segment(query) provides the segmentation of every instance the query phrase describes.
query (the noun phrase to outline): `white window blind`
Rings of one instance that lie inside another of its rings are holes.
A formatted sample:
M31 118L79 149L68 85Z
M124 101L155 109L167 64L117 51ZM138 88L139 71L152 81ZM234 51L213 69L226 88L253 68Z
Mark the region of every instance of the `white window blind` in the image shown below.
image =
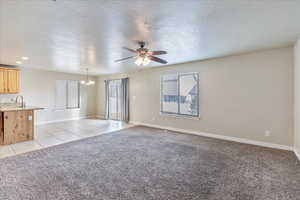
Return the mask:
M161 78L161 113L171 114L182 115L197 117L199 116L199 96L198 92L199 84L199 77L198 73L184 73L180 74L175 74L163 75Z
M68 81L67 84L67 108L79 108L79 82L77 81Z
M172 75L164 75L162 78L162 99L163 97L161 104L162 102L162 111L168 113L178 113L178 75L174 74L176 75L170 74Z
M67 106L67 101L66 103L67 95L67 81L65 80L56 80L55 85L55 108L58 109L65 109Z
M79 98L80 100L80 88L79 83L78 81L68 80L56 80L55 85L55 108L58 109L66 109L79 108L80 103Z

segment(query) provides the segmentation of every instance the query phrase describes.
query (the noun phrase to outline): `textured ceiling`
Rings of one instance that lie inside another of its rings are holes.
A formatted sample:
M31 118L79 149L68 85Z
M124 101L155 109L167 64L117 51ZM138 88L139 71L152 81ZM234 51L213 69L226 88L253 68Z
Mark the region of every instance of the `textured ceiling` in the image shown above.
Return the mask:
M130 60L120 63L113 63L117 59L132 55L131 53L121 49L122 46L137 48L135 40L145 40L149 43L148 48L156 50L166 50L170 54L159 56L172 64L236 54L261 49L291 45L300 35L300 0L55 0L0 0L0 63L15 65L16 60L23 56L29 57L29 61L23 61L22 66L50 70L80 73L84 73L83 68L89 67L93 74L105 74L126 72L140 68ZM160 66L153 63L146 67Z

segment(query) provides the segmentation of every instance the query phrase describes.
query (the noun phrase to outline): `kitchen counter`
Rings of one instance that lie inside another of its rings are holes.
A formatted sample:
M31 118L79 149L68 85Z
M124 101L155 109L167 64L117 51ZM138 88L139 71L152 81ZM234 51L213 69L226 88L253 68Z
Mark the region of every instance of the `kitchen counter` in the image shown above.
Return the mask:
M33 110L41 110L45 108L31 106L21 107L11 107L7 106L9 107L0 107L0 112L5 112L14 111L18 111Z
M0 107L0 145L4 145L13 144L20 142L32 140L34 139L34 111L43 109L44 108L30 106L22 107L15 105L4 105Z

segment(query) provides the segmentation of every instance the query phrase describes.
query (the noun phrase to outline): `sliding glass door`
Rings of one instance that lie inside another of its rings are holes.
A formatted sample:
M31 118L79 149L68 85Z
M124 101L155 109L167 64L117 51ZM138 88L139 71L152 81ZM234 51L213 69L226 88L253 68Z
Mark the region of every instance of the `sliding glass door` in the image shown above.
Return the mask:
M109 119L114 120L121 120L121 84L121 80L111 80L109 83L109 93L108 91L109 99L108 105L109 107L109 111L108 115Z

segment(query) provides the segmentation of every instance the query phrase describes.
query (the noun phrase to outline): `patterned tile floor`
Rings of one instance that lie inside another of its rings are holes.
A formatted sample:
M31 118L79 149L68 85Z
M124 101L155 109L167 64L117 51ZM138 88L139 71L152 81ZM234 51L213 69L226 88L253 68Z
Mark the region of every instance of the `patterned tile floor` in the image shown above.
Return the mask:
M43 125L39 125L35 127L35 139L32 141L23 142L15 144L10 145L6 145L0 146L0 158L7 157L23 153L40 149L60 144L82 139L85 138L103 134L127 128L134 126L123 122L107 120L91 119L83 119L81 120L67 121L63 122L47 124Z

